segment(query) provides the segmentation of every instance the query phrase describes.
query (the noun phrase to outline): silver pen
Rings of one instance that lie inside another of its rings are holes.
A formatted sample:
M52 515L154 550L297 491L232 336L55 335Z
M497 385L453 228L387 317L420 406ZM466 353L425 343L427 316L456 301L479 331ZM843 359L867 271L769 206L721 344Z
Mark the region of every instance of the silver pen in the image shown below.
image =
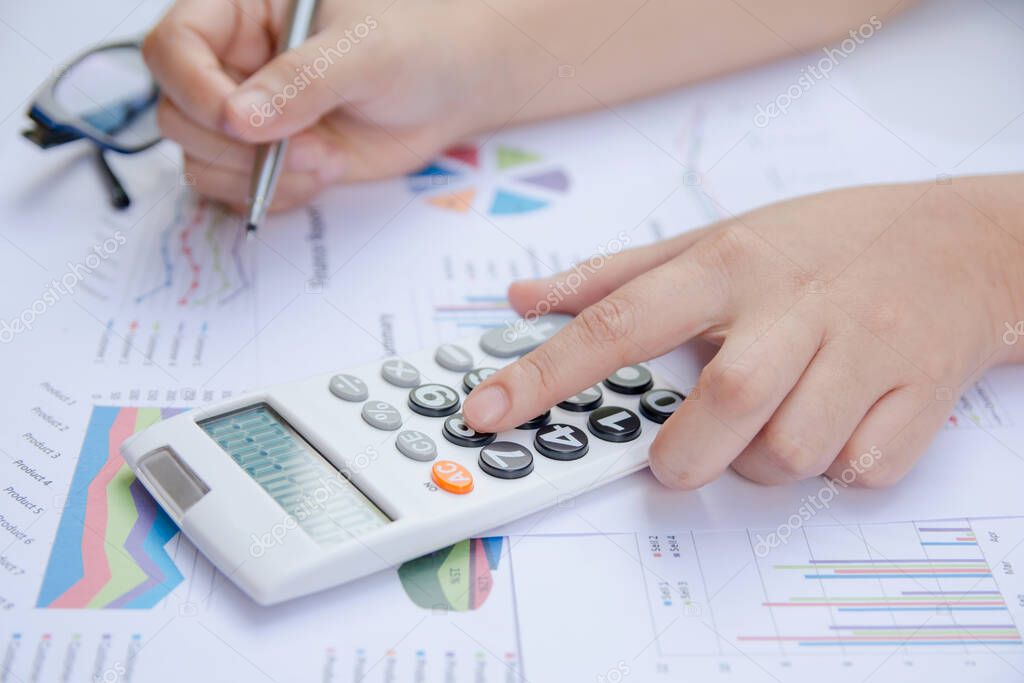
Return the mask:
M247 236L251 238L264 219L271 203L287 146L287 138L276 142L258 146L250 189L247 229ZM319 0L293 0L287 24L278 48L278 54L298 46L304 42L309 35Z

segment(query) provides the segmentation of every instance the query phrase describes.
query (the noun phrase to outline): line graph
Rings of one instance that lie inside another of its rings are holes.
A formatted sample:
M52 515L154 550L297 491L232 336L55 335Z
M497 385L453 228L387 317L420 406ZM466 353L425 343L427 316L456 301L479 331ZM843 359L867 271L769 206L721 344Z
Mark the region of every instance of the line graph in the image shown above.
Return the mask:
M253 328L256 303L254 270L257 262L256 253L246 249L244 226L240 218L221 205L184 189L162 202L139 225L119 228L130 235L125 256L118 261L124 266L113 271L103 283L93 315L104 323L93 361L103 363L158 365L162 367L203 366L210 357L229 357L238 347L231 348L226 332Z
M173 211L160 228L153 248L143 248L141 255L147 266L138 269L129 280L129 291L135 291L134 304L165 309L227 306L251 286L251 278L242 256L244 229L239 218L231 215L222 207L210 201L183 192L175 199ZM154 273L158 273L156 284L152 282Z

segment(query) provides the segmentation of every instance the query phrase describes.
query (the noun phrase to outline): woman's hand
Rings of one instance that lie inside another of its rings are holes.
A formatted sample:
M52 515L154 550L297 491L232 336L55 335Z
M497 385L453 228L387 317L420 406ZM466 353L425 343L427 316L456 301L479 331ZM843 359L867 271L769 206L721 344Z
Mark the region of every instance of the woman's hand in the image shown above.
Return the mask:
M662 427L650 450L651 469L664 484L691 489L715 479L729 466L754 481L778 484L825 473L871 486L894 483L907 472L948 417L966 385L994 364L1024 360L1024 339L1009 345L1005 331L1024 318L1024 176L956 179L952 185L921 184L841 190L770 206L708 229L616 255L553 309L578 316L550 341L479 385L464 403L464 417L478 432L510 429L625 366L661 355L696 336L721 346L687 400ZM561 275L547 280L516 283L509 292L515 309L526 316L549 296Z
M299 48L274 57L288 5L287 0L214 2L203 0L182 0L176 3L144 41L145 60L163 89L157 117L164 135L180 144L185 153L185 171L200 192L239 208L246 203L256 144L291 136L284 168L272 208L279 210L304 203L328 184L386 177L422 167L436 152L467 133L503 123L495 118L522 105L515 80L509 77L498 83L502 46L487 34L497 15L478 2L392 3L385 13L379 2L324 0L318 8L316 33Z

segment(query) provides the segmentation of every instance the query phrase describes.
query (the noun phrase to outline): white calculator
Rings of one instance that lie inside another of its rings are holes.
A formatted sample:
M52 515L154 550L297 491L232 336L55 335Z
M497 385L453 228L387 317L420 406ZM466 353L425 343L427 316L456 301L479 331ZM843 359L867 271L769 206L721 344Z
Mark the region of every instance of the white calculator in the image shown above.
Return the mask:
M630 366L511 431L499 434L477 433L464 422L459 409L466 394L499 368L543 343L568 322L568 316L552 315L488 330L479 336L352 369L276 386L184 413L154 425L123 443L122 455L144 485L193 543L227 576L260 604L272 604L334 586L420 556L564 500L646 466L648 447L658 428L681 404L685 395L659 381L645 365Z

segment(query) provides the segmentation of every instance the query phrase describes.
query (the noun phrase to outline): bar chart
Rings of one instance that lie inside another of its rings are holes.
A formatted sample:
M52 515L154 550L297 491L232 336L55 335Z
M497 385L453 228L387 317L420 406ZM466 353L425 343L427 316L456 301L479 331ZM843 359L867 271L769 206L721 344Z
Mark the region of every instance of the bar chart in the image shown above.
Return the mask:
M527 647L571 629L609 653L609 661L596 664L595 676L621 662L634 669L662 673L669 681L683 672L698 677L739 675L741 680L817 681L826 673L835 680L862 680L876 668L892 674L913 670L915 680L959 670L978 678L1024 670L1024 644L1019 626L1024 622L1024 582L1017 570L1024 559L1024 517L855 524L800 524L780 534L781 528L577 535L511 538L517 585L533 584L545 577L552 584L542 597L519 591L519 606ZM593 577L552 577L544 569L555 556L562 565L600 567ZM571 616L553 618L542 602L555 594L567 614L587 614L604 628L597 630ZM606 596L595 606L595 595Z

